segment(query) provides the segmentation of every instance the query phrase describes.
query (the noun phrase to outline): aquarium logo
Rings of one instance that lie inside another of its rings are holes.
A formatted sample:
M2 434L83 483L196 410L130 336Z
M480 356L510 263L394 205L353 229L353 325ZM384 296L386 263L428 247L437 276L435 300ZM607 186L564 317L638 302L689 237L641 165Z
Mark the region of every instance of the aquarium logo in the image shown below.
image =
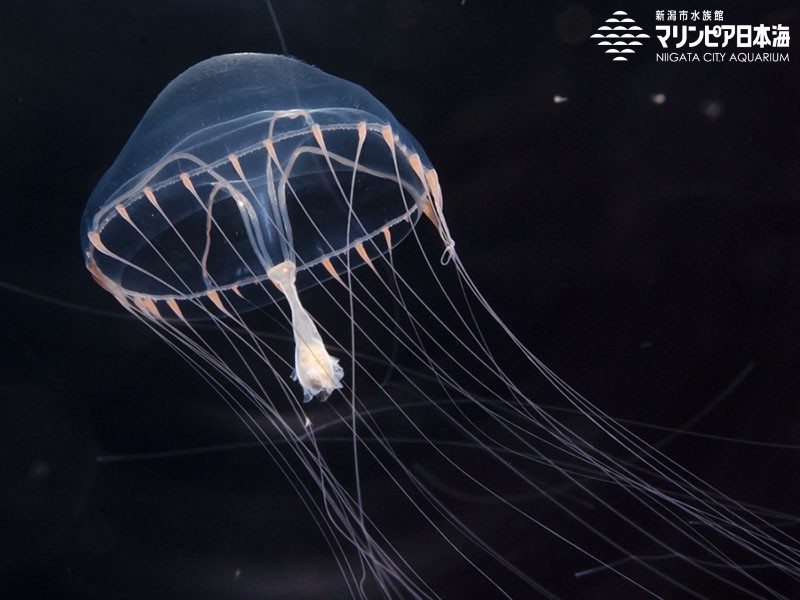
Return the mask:
M611 56L613 61L628 61L627 56L635 54L635 48L643 46L641 40L651 38L648 34L644 33L641 27L635 24L634 19L630 18L625 11L615 11L612 16L605 20L605 24L599 27L596 33L591 36L592 39L598 39L598 45L605 48L605 53Z
M655 35L663 51L656 52L656 62L789 62L790 30L788 25L778 24L724 24L724 10L711 11L657 10L655 14L656 22Z
M642 40L651 39L657 40L656 63L695 62L715 63L732 62L790 62L790 26L782 24L741 24L725 22L728 10L693 10L659 9L655 11L655 25L647 27L651 34L645 33L625 11L615 11L591 37L611 56L613 61L625 61L643 46Z

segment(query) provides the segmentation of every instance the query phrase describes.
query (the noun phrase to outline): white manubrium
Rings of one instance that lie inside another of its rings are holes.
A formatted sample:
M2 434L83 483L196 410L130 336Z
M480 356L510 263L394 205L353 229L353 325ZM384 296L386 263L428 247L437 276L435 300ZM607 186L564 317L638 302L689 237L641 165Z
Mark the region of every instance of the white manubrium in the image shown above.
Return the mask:
M304 401L307 402L320 393L324 394L321 399L325 400L333 391L342 387L343 370L337 358L332 357L326 349L316 325L301 303L295 285L296 264L287 260L269 269L267 275L285 295L290 306L295 345L295 372L292 377L301 383L304 391Z

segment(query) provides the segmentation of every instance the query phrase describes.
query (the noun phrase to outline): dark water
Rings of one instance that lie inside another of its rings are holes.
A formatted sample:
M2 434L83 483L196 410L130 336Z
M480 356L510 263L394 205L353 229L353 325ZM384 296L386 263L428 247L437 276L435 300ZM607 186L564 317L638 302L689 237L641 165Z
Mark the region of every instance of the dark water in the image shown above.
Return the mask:
M652 43L627 63L611 63L587 37L615 10L623 8L651 28L655 10L685 6L467 1L274 1L290 53L331 73L362 84L384 102L425 147L441 178L447 218L461 258L495 309L536 355L611 415L664 427L681 427L735 382L739 384L691 426L696 432L737 438L740 442L684 437L666 447L668 453L734 498L792 514L800 501L798 450L743 442L800 445L798 322L800 267L799 57L780 64L657 64ZM95 457L250 442L247 432L185 364L91 281L83 266L77 230L85 201L154 97L177 74L203 58L234 51L281 51L265 3L199 1L11 2L0 8L3 76L0 80L3 206L0 222L0 280L82 307L117 314L119 318L82 312L16 293L0 291L0 596L11 598L330 598L343 594L320 536L284 480L257 449L238 449L161 460L97 463ZM527 565L560 597L621 598L618 580L606 573L576 581L572 573L594 566L567 552L550 552L552 539L536 531L491 531L502 544L524 534L513 559ZM721 3L697 8L723 9L732 23L785 23L796 29L800 8L788 2ZM492 597L446 563L440 573L449 598ZM706 581L686 584L711 597L734 597ZM522 381L529 377L527 365L512 362L507 370ZM639 427L636 431L655 443L663 434ZM791 597L800 593L783 580L778 591ZM531 593L509 584L516 598Z

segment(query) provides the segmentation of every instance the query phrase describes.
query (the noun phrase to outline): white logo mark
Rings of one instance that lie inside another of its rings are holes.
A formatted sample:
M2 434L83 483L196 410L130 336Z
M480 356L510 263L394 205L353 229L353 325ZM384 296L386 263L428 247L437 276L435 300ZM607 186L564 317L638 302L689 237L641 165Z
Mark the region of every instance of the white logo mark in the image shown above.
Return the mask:
M604 52L613 56L613 61L628 61L625 55L635 53L634 46L642 46L640 39L646 39L650 36L642 32L642 28L636 25L634 19L628 17L626 11L615 11L613 16L607 19L604 25L600 26L597 32L590 37L599 39L598 45L602 47L608 47Z

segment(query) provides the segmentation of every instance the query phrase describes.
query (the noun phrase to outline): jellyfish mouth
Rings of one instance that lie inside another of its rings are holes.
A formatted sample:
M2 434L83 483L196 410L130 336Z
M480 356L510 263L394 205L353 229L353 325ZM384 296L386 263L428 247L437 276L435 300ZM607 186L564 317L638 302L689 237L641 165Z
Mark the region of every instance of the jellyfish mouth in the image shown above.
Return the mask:
M301 303L295 284L296 266L293 262L287 260L271 268L266 275L285 296L289 304L295 347L295 369L293 378L303 386L305 403L317 396L324 400L334 391L343 387L342 380L344 373L339 361L328 353L316 324Z

